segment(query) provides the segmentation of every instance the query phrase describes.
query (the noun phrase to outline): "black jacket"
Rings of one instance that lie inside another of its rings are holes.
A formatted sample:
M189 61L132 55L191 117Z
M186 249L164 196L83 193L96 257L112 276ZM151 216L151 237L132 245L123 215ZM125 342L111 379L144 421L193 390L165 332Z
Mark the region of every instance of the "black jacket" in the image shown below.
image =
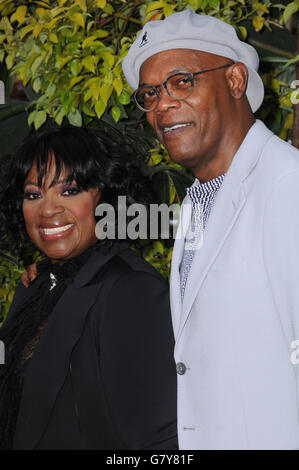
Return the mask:
M174 342L170 314L167 284L152 267L127 247L116 243L109 253L95 252L77 274L73 283L69 285L54 309L42 334L34 355L29 363L24 386L14 442L15 449L177 449L176 424L176 375L173 354ZM10 314L40 286L37 281L33 287L18 286Z

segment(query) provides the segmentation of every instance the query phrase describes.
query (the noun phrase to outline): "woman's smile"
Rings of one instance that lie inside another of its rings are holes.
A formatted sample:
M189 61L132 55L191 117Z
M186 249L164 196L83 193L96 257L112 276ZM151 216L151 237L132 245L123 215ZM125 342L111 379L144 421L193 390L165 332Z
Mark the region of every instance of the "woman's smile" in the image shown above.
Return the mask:
M40 232L41 236L45 241L48 240L54 240L59 238L63 238L67 237L70 233L70 231L74 228L74 224L72 222L71 224L55 225L54 223L53 227L41 226L40 228Z

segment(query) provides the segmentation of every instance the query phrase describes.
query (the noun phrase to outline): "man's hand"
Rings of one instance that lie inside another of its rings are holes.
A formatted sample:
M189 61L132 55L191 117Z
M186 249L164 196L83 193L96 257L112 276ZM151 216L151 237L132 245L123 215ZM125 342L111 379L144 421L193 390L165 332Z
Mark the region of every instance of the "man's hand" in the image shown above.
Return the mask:
M22 273L21 277L21 281L24 285L25 287L29 287L30 282L36 278L38 274L37 270L36 263L29 265L26 272Z

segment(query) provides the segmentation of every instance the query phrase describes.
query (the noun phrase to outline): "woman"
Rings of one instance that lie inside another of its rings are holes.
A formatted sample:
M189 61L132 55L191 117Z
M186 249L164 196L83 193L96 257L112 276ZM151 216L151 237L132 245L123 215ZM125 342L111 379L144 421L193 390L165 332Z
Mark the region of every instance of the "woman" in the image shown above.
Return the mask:
M0 338L6 346L6 364L0 367L0 449L171 449L177 447L176 428L176 376L173 358L173 337L170 316L167 284L151 266L129 249L125 242L97 240L95 233L96 222L94 214L97 204L110 203L117 209L117 195L126 195L128 203L139 202L144 186L141 174L120 146L112 143L102 132L69 127L49 131L37 132L22 144L11 165L2 202L8 229L19 245L24 243L24 228L32 241L47 257L38 266L38 275L27 288L21 284L17 288L12 306L0 332Z

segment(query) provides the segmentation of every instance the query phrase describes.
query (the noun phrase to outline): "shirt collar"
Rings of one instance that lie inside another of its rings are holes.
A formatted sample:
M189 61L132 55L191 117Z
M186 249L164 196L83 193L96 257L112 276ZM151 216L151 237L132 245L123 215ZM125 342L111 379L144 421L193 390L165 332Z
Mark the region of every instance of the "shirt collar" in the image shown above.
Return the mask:
M186 189L188 195L193 203L201 203L211 196L212 194L216 193L221 186L225 176L225 173L213 179L206 182L202 183L197 179L195 180L194 184L190 187Z

